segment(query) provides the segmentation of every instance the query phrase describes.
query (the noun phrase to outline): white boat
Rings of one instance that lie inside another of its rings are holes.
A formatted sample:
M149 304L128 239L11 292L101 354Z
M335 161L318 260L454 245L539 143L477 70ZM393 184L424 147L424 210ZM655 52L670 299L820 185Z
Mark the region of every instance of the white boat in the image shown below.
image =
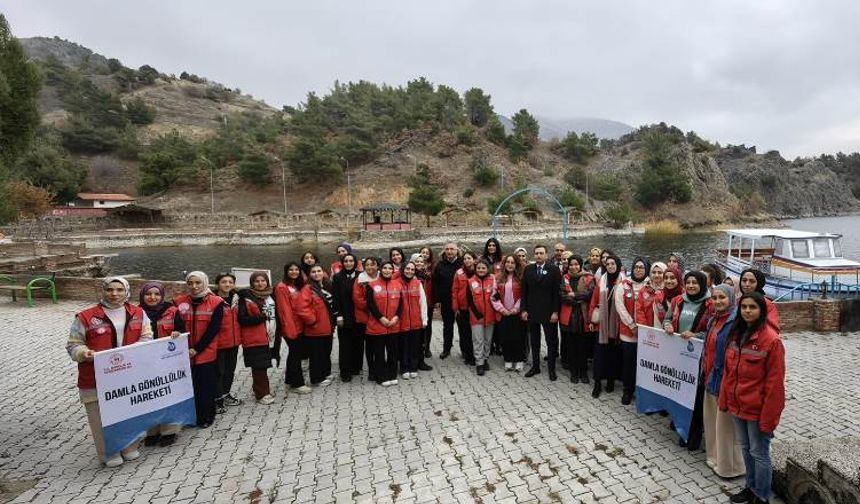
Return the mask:
M802 299L812 294L819 295L825 288L829 296L860 295L860 262L843 258L841 243L842 234L822 233L788 229L732 229L726 231L728 238L726 247L717 250L717 263L736 279L744 269L753 268L763 272L767 277L766 293L776 299Z

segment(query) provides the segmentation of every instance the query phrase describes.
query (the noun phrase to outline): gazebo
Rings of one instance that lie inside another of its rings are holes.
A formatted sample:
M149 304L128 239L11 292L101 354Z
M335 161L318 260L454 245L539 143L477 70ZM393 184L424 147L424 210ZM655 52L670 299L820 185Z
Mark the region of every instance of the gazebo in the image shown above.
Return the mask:
M360 208L362 215L363 230L371 231L411 230L411 212L409 208L402 205L390 203L381 203Z

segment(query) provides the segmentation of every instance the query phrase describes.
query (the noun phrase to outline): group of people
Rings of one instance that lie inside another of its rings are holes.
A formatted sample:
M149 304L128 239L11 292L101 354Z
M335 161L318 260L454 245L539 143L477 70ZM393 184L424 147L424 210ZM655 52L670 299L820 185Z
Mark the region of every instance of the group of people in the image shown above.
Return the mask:
M621 382L621 403L628 406L635 398L638 327L655 327L682 338L701 338L704 342L699 388L686 447L698 450L704 437L708 464L723 478L747 475L744 491L730 497L732 502L766 502L770 495L771 468L769 445L784 405L784 356L776 305L764 295L765 276L755 268L744 271L736 282L713 263L688 271L677 253L662 262L636 256L627 270L614 252L593 247L582 257L558 242L551 253L545 245L533 247L531 261L524 247L506 256L499 241L491 237L480 254L461 250L454 242L445 245L438 261L428 246L409 256L400 248L391 248L387 258L356 255L348 242L337 246L337 260L326 269L311 251L285 266L276 286L264 270L250 274L248 287L237 290L233 274L219 274L211 287L206 273L194 270L186 275L187 292L167 301L164 287L156 281L142 285L138 305L131 304L129 283L122 277L104 278L102 301L75 316L66 349L79 366L78 384L99 456L110 468L139 457L139 441L112 455L104 452L92 360L95 352L150 339L188 334L198 427L209 428L219 412L243 402L231 393L240 345L245 366L251 369L253 395L260 405L275 402L267 373L273 362L280 366L283 341L288 346L284 378L288 390L304 395L333 381L331 356L335 331L339 340L339 379L347 383L361 374L366 360L368 380L388 388L430 370L432 319L437 305L442 322L442 360L451 356L456 325L461 358L482 377L490 370L489 356L502 355L505 370L530 378L540 374L545 359L548 379L558 380L558 362L573 383L593 384L592 397L614 392L616 380ZM146 434L144 445L172 445L181 426L161 425ZM541 359L542 334L548 353Z

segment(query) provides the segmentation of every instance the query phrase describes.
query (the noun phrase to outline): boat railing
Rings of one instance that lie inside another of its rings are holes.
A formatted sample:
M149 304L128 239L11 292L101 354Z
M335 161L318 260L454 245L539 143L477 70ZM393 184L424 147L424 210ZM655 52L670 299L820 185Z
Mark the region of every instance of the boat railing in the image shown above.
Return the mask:
M860 296L860 285L856 284L847 284L840 282L806 282L798 285L778 296L773 300L776 302L790 300L794 300L796 295L800 299L808 299L811 293L825 293L825 296L837 298ZM826 286L823 290L822 286Z

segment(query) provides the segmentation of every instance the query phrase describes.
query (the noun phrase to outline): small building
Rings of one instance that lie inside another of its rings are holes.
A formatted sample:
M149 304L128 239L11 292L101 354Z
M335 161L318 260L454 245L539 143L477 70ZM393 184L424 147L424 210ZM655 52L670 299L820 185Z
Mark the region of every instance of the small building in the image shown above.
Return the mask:
M67 206L58 206L51 209L50 217L65 218L82 217L104 217L107 215L107 211L99 208Z
M386 231L411 230L411 212L409 208L403 205L388 203L379 203L381 204L372 205L361 208L363 229L369 231Z
M116 193L78 193L76 198L70 206L90 208L113 208L134 203L137 199L126 194Z
M108 215L119 223L144 226L164 223L163 212L161 209L153 208L135 204L129 204L112 208L107 211Z

